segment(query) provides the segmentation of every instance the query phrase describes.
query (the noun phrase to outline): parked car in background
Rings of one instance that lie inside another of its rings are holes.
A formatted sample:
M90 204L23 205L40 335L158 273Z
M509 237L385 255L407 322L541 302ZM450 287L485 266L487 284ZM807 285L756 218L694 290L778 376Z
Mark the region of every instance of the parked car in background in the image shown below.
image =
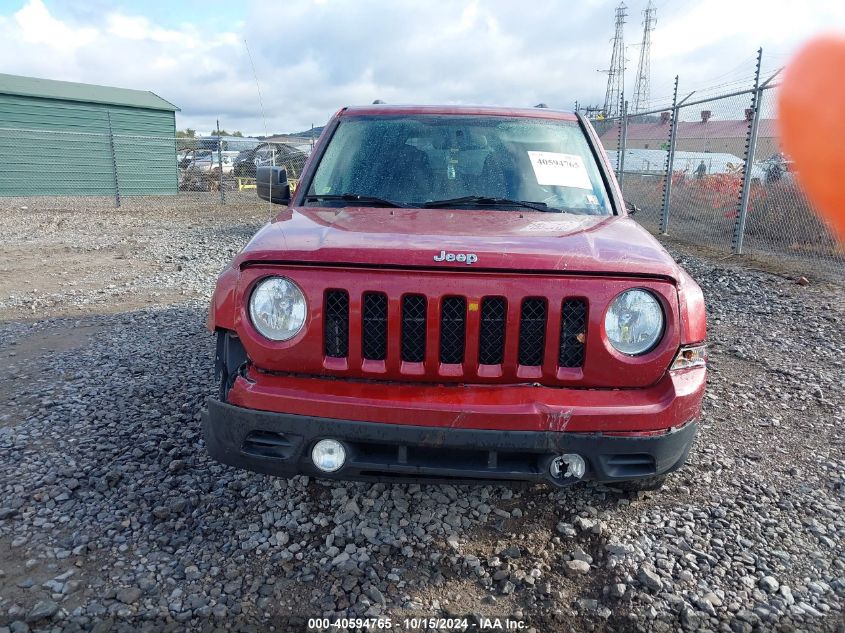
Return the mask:
M289 179L298 179L308 154L291 145L283 143L263 143L255 148L241 151L235 159L233 172L236 177L256 178L256 168L269 166L286 167Z
M760 166L764 173L764 180L766 184L770 184L780 181L786 181L790 182L794 181L794 167L793 162L787 159L783 153L776 153L760 163Z
M199 171L206 172L222 168L222 173L227 174L232 173L238 152L232 151L226 151L222 152L222 158L217 151L201 150L194 150L193 156L189 157L185 165L184 169L188 171Z
M214 151L197 149L191 151L178 160L179 170L180 191L218 191L221 185L227 189L231 189L235 186L232 176L235 159L239 153L234 151L225 151L221 153ZM221 182L221 166L222 174L226 179Z

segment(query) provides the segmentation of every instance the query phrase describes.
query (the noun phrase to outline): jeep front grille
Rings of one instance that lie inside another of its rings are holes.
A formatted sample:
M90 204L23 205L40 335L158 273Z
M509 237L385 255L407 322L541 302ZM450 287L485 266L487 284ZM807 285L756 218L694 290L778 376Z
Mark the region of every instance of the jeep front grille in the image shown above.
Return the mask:
M540 366L543 362L545 346L546 311L546 299L534 297L524 299L521 308L519 339L519 364L526 366Z
M342 358L348 356L349 342L349 296L345 290L328 290L325 295L324 322L324 354L328 357Z
M496 365L503 363L505 335L506 309L507 305L504 297L484 297L481 303L481 318L479 332L479 364Z
M424 361L426 348L426 309L427 305L426 298L421 295L407 295L403 297L402 304L401 357L403 361L419 363Z
M444 298L441 304L440 325L440 362L447 364L459 364L464 362L466 327L466 301L464 297L452 296Z
M376 292L368 292L363 295L362 318L362 354L364 359L373 360L385 360L387 351L387 322L388 318L387 297L384 293Z
M514 300L513 309L504 296L488 296L473 300L463 296L428 297L421 294L404 294L392 301L384 292L368 291L356 299L343 290L332 289L325 292L323 311L324 355L333 358L344 358L350 355L350 333L360 337L360 358L369 361L386 361L391 357L408 363L461 366L468 362L490 367L485 375L496 375L496 367L502 368L506 358L527 372L535 372L551 363L558 368L582 368L585 362L588 309L585 299L565 299L552 305L546 297L526 297ZM360 329L349 322L353 314L360 319ZM457 377L462 370L453 368L448 375Z
M587 315L586 301L580 299L564 300L562 305L558 365L562 367L579 367L583 365L585 350Z

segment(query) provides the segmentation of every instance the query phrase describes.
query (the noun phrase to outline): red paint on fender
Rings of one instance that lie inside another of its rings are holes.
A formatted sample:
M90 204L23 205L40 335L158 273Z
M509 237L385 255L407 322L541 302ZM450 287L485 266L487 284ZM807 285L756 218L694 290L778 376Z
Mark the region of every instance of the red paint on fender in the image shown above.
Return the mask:
M683 269L679 267L678 289L681 331L681 344L691 344L703 342L706 338L706 312L703 294L700 287Z

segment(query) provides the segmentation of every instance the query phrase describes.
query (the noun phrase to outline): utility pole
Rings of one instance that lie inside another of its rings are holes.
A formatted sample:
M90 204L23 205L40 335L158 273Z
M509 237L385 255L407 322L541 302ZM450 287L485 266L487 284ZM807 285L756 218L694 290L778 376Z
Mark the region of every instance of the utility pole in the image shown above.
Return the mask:
M620 114L621 99L624 92L625 56L623 33L627 7L622 1L615 10L615 32L612 42L612 52L610 66L606 71L608 78L604 105L605 117L614 117Z
M654 30L656 22L656 8L651 0L649 0L647 7L643 12L644 18L643 23L644 27L634 93L633 100L633 115L646 109L650 98L650 64L651 32Z
M586 117L591 120L602 120L605 118L604 113L604 108L599 105L587 105L582 109Z

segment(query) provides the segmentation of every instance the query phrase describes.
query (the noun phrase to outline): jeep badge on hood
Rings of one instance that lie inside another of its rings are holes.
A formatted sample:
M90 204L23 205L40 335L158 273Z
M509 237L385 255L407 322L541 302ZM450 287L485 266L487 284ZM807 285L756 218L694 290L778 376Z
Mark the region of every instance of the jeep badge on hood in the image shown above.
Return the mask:
M433 257L434 261L440 262L444 261L451 262L456 261L466 263L466 265L470 265L479 260L475 253L449 253L442 249L441 252Z

